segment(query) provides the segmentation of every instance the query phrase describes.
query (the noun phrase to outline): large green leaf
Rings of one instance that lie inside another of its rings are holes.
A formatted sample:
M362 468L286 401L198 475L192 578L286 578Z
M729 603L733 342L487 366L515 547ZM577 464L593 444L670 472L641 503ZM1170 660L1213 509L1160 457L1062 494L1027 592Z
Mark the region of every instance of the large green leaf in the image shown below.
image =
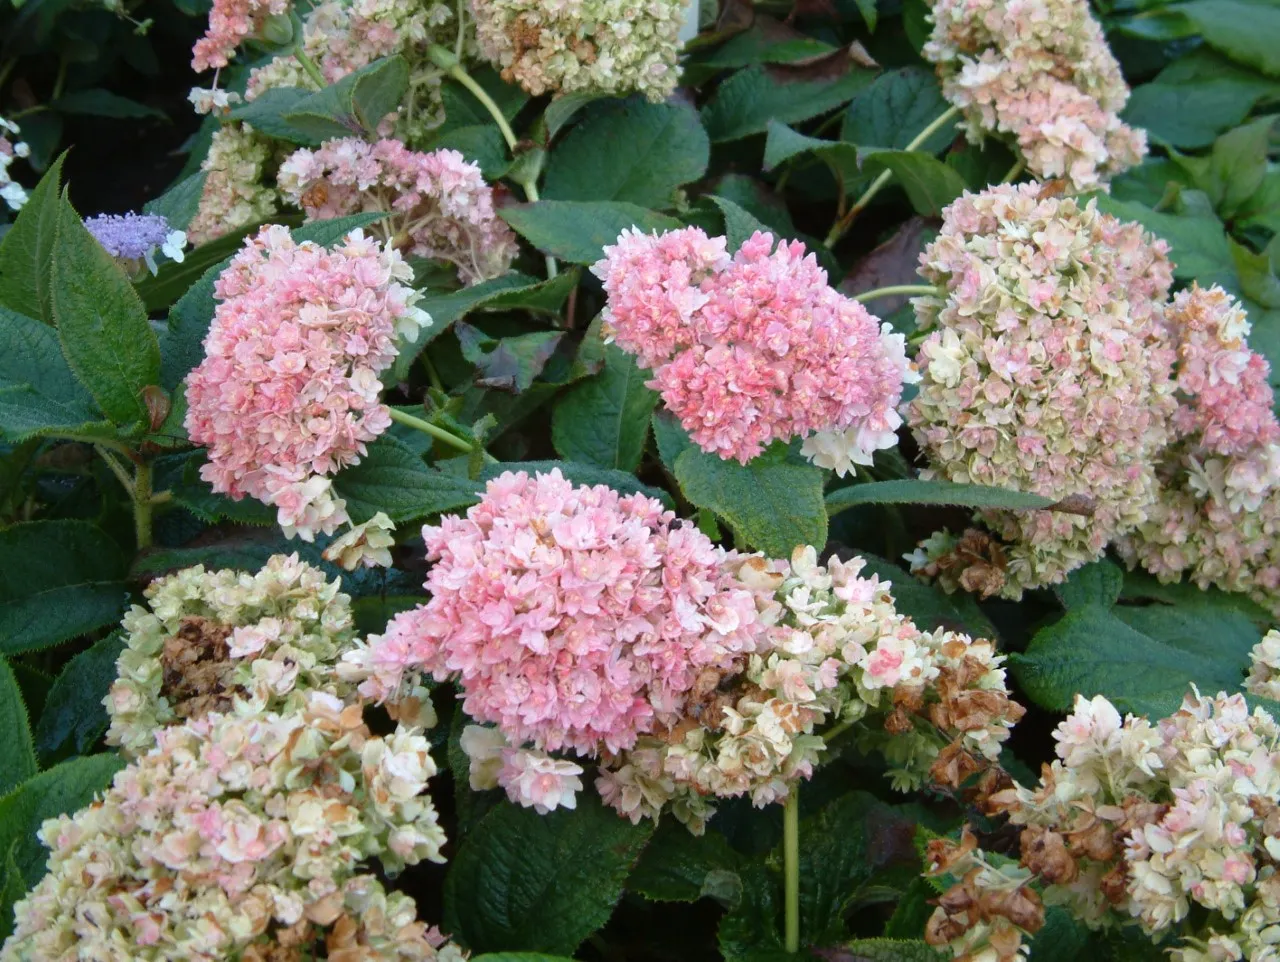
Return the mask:
M334 491L346 500L348 512L354 521L361 523L381 511L398 523L467 506L475 502L479 484L430 468L408 448L387 434L368 445L368 452L359 464L346 468L334 477Z
M284 122L307 136L324 139L354 136L375 136L380 121L389 113L399 108L409 80L409 66L400 56L392 56L370 64L302 100L280 116Z
M593 264L601 258L604 246L615 244L623 230L634 227L644 232L678 230L680 222L670 217L630 203L598 201L590 202L545 200L534 203L517 205L501 209L499 213L512 227L538 249L557 258L584 265Z
M663 902L694 902L703 897L711 897L734 903L740 895L741 883L736 874L743 857L731 849L724 837L714 830L692 837L687 828L673 819L663 819L628 880L628 890L642 894L648 900Z
M864 504L935 504L1016 510L1051 508L1056 503L1051 499L1025 492L970 484L959 484L943 481L911 480L904 479L857 484L838 489L826 497L827 512L833 515L851 507Z
M1121 711L1159 717L1175 711L1191 683L1207 694L1238 691L1243 681L1246 662L1222 657L1216 649L1217 625L1212 621L1201 622L1198 649L1158 640L1126 623L1138 609L1110 609L1098 604L1088 604L1069 610L1062 619L1037 633L1025 653L1010 656L1014 672L1024 692L1037 704L1054 711L1069 711L1077 693L1085 696L1106 695Z
M671 206L676 189L700 178L706 171L711 147L697 112L687 103L672 101L656 104L639 97L610 103L595 111L553 148L548 162L543 191L545 199L576 201L619 201L659 209Z
M881 168L891 171L896 182L903 188L915 212L926 216L941 217L942 210L965 191L966 185L962 176L955 170L924 151L887 150L868 152L864 161L869 173Z
M580 794L575 811L558 809L546 814L504 803L487 814L465 839L453 860L445 884L445 927L475 952L521 949L571 955L579 944L607 921L623 891L627 875L653 829L648 821L635 825L603 806L591 791Z
M869 70L851 68L835 79L808 79L806 74L755 65L739 71L721 84L712 98L702 110L703 123L712 142L726 142L765 132L771 120L789 124L808 119L830 111L850 100L857 92L869 84L875 75Z
M207 172L201 172L179 180L164 193L145 204L144 212L164 216L172 229L185 231L197 212L207 177Z
M52 325L53 317L50 290L51 260L61 202L61 171L63 160L61 155L51 166L31 193L13 225L0 242L0 305Z
M1280 76L1280 48L1275 41L1280 35L1280 8L1265 0L1254 2L1247 0L1194 0L1174 7L1197 28L1208 44L1240 63L1246 64L1272 76Z
M920 940L903 940L884 938L854 940L842 945L838 951L830 953L828 957L838 962L942 962L950 956Z
M51 302L64 356L76 375L111 421L122 426L149 423L142 391L148 386L160 383L160 350L142 303L122 269L85 228L79 216L67 201L59 209L57 233L52 255Z
M658 400L657 394L645 386L648 375L639 368L632 356L613 345L607 345L605 353L605 363L602 371L572 387L557 404L552 418L552 439L557 452L566 459L626 471L636 471L642 456L652 412Z
M49 691L35 731L35 745L45 762L62 755L88 753L105 730L109 721L103 700L117 676L116 662L125 645L120 633L113 633L68 661Z
M118 620L129 597L124 580L128 566L120 547L100 529L82 520L31 521L0 531L0 654L11 654L55 644Z
M0 757L0 796L5 795L36 774L38 769L29 717L17 679L7 661L0 657L0 731L5 732L6 746Z
M800 823L800 911L801 937L806 944L827 945L847 937L843 918L860 885L870 879L874 866L867 848L866 822L869 811L876 803L874 796L861 792L854 792L843 796Z
M885 72L853 99L845 113L841 136L842 140L858 145L897 149L903 149L930 124L939 118L950 106L942 96L934 71L914 66ZM928 153L937 154L944 150L956 136L956 121L952 120L934 132L919 149Z
M774 170L781 164L798 156L812 155L825 163L845 187L863 177L862 164L867 152L852 143L829 140L804 135L777 121L771 121L768 126L763 163L766 171Z
M44 874L47 851L36 835L45 820L72 813L89 804L99 792L108 787L115 773L124 767L124 761L112 752L72 759L33 777L12 792L0 799L0 851L13 851L15 865L27 887L33 887Z

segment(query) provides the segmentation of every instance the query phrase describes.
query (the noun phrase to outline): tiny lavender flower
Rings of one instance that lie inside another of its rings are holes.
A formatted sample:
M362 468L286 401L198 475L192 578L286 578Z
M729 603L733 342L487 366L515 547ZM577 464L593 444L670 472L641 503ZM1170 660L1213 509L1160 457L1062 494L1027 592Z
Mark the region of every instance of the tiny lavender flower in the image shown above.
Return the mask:
M313 243L295 243L285 227L269 226L250 239L215 283L215 297L220 301L205 341L206 358L187 378L187 431L192 440L209 448L202 476L218 491L238 499L247 493L276 508L287 535L312 540L318 530L330 534L347 520L345 503L334 495L327 475L359 460L368 444L390 425L390 415L378 399L382 387L377 376L396 358L396 336L411 340L431 319L413 306L419 295L405 285L413 275L399 254L354 231L331 252Z
M710 238L696 227L651 236L627 230L592 269L602 280L609 300L604 315L607 333L653 372L652 386L698 445L709 452L746 463L774 440L805 437L804 453L817 464L844 474L870 462L874 451L894 445L901 419L896 410L904 381L915 376L906 359L903 338L883 326L859 304L828 287L826 274L798 241L776 246L770 234L756 232L731 259L722 238Z
M574 0L552 4L539 0L471 0L481 52L501 70L504 79L519 84L533 95L587 91L620 95L637 90L653 101L662 101L675 89L679 75L680 34L684 24L686 0L650 0L640 5L627 0Z
M17 211L23 207L28 198L27 191L13 179L8 170L15 158L26 158L29 154L29 146L18 138L20 130L17 124L0 117L0 197L11 210Z
M922 54L937 65L944 96L963 111L970 139L977 141L991 133L1012 135L1035 178L1067 178L1077 191L1087 191L1141 161L1146 151L1145 133L1123 124L1118 117L1130 93L1086 0L1027 0L1013 4L996 0L934 0L932 17L935 28Z
M1054 499L1082 498L1094 507L1090 516L1059 511L1011 512L985 511L982 516L1007 544L979 545L971 536L967 553L986 567L983 592L1017 599L1025 588L1060 582L1069 571L1100 556L1108 542L1143 523L1155 498L1154 461L1169 437L1169 423L1175 404L1170 376L1173 354L1163 322L1163 301L1173 278L1163 242L1071 198L1055 198L1038 183L965 194L946 209L941 234L921 255L921 274L942 291L914 301L920 327L932 331L920 346L921 390L908 407L908 420L930 464L930 474L949 480L1032 492ZM948 567L950 560L931 555L917 560L917 568ZM949 554L953 541L931 542Z
M117 259L128 272L135 273L141 268L139 262L143 262L154 276L157 272L155 253L157 249L174 262L182 263L187 239L183 231L170 229L167 219L161 215L128 213L122 215L104 214L84 219L84 225L107 252Z
M452 262L464 284L474 284L505 274L518 251L514 234L494 212L493 191L485 182L479 168L465 160L460 152L444 149L423 153L410 151L399 140L383 139L372 145L355 138L328 141L317 150L299 149L281 166L277 180L286 197L306 211L308 220L323 220L362 211L386 211L392 215L370 228L406 254Z

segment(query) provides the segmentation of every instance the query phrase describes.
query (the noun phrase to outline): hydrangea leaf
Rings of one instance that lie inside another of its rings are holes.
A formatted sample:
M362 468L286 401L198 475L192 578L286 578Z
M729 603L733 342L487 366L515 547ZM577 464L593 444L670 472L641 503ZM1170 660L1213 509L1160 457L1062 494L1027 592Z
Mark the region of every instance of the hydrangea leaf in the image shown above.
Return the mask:
M702 109L703 123L713 143L726 142L765 132L771 120L789 124L809 119L839 107L872 81L874 73L867 69L851 68L835 79L805 79L806 75L798 72L795 76L759 65L754 65L737 72L721 84L712 98Z
M1077 569L1071 573L1063 584L1054 587L1054 592L1067 610L1092 604L1109 607L1119 599L1124 585L1124 573L1117 565L1105 558Z
M754 215L731 200L714 195L710 198L720 210L723 216L728 250L735 250L758 231L770 231L769 227L758 220Z
M579 944L607 921L623 891L627 876L654 828L649 821L636 826L601 804L592 791L579 794L576 810L557 809L545 815L506 803L489 812L465 839L452 862L445 884L444 926L474 952L518 949L571 955Z
M12 933L15 921L14 910L16 905L26 894L27 886L17 865L15 855L17 846L15 841L11 846L0 866L0 940L6 940Z
M712 829L699 836L692 836L687 828L673 819L663 819L628 880L628 889L652 901L663 902L694 902L704 897L712 897L730 906L736 905L741 896L741 881L735 877L744 859L730 847L722 835Z
M934 71L914 66L885 72L853 99L846 111L841 132L841 139L853 144L898 149L905 149L918 134L948 110L949 104L943 97ZM952 121L933 133L919 149L935 155L945 150L955 137L956 122Z
M1175 9L1197 28L1207 43L1238 62L1255 68L1270 76L1280 76L1280 52L1274 40L1280 34L1280 10L1270 3L1245 0L1194 0L1178 5Z
M922 940L901 940L888 938L857 939L826 951L822 955L829 962L943 962L948 957Z
M202 171L179 180L161 195L146 203L143 208L144 213L155 214L165 217L171 229L185 231L197 212L200 200L208 174Z
M552 440L557 452L566 459L608 468L635 472L641 461L652 412L659 396L645 385L648 374L640 369L632 356L613 345L607 345L605 352L605 363L602 371L572 387L557 403L552 420Z
M0 851L12 850L15 865L27 888L34 886L44 874L47 850L36 835L45 820L74 812L90 803L99 792L108 787L113 777L126 763L114 753L103 753L69 760L26 781L17 789L0 799Z
M595 201L589 202L545 200L534 203L517 205L501 209L499 213L511 227L538 249L557 258L578 264L589 265L601 259L604 246L615 244L623 230L634 227L644 232L676 230L681 226L679 221L634 204L610 201Z
M65 199L59 208L56 240L52 249L51 302L63 353L73 371L111 421L122 426L148 424L149 417L142 395L144 387L160 383L160 350L142 302L123 271L84 226L79 215Z
M29 718L17 679L7 661L0 657L0 731L4 731L8 743L0 759L0 798L36 774L38 770Z
M387 435L369 444L367 453L360 463L344 469L334 477L334 490L347 501L347 511L355 522L363 523L381 510L397 523L457 509L474 503L479 484L429 467L404 445Z
M69 660L49 690L35 730L35 747L46 764L61 755L74 753L87 754L107 727L109 721L103 700L117 676L116 661L124 646L123 636L114 632Z
M919 150L886 150L866 153L865 163L870 173L881 167L892 172L896 181L903 189L916 213L928 216L941 216L942 210L967 189L964 179L958 172L931 155Z
M847 142L820 139L802 134L779 122L769 121L763 162L765 170L772 171L782 164L799 156L810 154L826 163L833 173L846 187L863 177L862 164L868 152L864 149Z
M745 465L725 460L691 446L679 454L673 465L674 474L685 497L696 506L714 511L728 523L737 537L751 547L777 558L789 558L796 546L812 545L820 549L825 545L827 534L827 516L822 503L823 472L812 465L757 458Z
M613 101L595 110L554 147L549 157L542 194L549 200L586 201L620 201L657 209L670 207L677 188L700 178L706 172L711 146L698 114L690 104L675 101L655 104L637 96L624 101Z
M118 620L129 597L125 580L127 563L119 546L96 526L79 520L50 520L18 524L0 532L0 653L11 654L56 644Z
M409 80L409 66L402 57L392 56L374 62L309 96L281 115L282 120L306 136L324 139L357 136L374 135L381 120L388 114L399 108Z
M823 807L817 814L802 821L800 825L800 924L802 942L813 945L828 945L847 937L843 916L855 897L859 886L868 881L875 867L867 847L867 816L878 801L868 793L852 792Z
M833 491L826 499L828 513L833 515L848 508L863 504L935 504L1015 510L1032 510L1052 507L1055 503L1052 499L1025 492L986 486L927 480L903 479L850 485Z
M33 190L11 228L0 241L0 305L48 324L54 323L50 289L50 265L61 204L61 171L63 160L61 155L50 167Z
M1076 693L1086 696L1106 695L1120 711L1159 717L1175 712L1190 684L1196 684L1203 693L1236 692L1242 684L1247 663L1222 655L1218 641L1218 623L1212 619L1199 622L1196 645L1187 646L1159 640L1125 623L1134 617L1134 608L1121 617L1114 611L1096 603L1069 610L1062 619L1037 633L1024 653L1009 656L1013 671L1024 692L1039 706L1062 713L1071 709Z
M294 144L311 147L320 146L324 138L303 130L285 119L285 115L293 112L315 95L314 90L296 87L282 87L269 89L259 92L252 101L235 105L229 112L230 118L250 125L262 134Z

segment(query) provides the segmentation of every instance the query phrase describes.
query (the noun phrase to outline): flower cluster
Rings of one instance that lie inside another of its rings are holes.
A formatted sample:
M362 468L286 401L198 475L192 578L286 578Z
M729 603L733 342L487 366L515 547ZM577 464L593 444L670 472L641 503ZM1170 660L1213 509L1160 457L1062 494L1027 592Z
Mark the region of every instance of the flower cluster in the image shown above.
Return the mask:
M304 209L309 219L327 219L363 211L386 211L392 215L370 228L407 255L447 261L456 267L461 281L471 285L505 274L518 251L514 235L494 211L493 190L486 184L479 169L455 150L443 149L425 153L411 151L397 139L382 139L373 145L354 137L328 141L317 150L299 149L281 166L277 182L288 199Z
M1089 190L1141 161L1146 151L1145 133L1121 123L1118 115L1128 98L1128 89L1086 0L1027 0L1015 4L991 0L934 0L932 14L934 32L922 51L925 58L937 65L944 96L963 112L969 136L974 142L991 133L1013 137L1032 174L1039 178L1066 178L1078 192Z
M341 697L349 693L351 685L335 687L331 671L340 654L353 645L351 601L324 573L292 556L275 556L256 574L226 570L209 572L199 565L156 580L146 590L147 606L134 605L122 620L127 643L117 662L117 678L104 701L111 719L106 741L134 757L154 746L157 731L177 722L202 718L210 712L284 712L302 693L322 690Z
M15 158L26 158L29 154L29 146L17 138L21 131L16 124L0 116L0 197L9 209L15 211L23 208L28 196L26 190L13 179L8 169Z
M336 662L352 645L350 600L318 570L291 557L275 556L256 574L188 569L155 583L147 592L151 610L136 606L125 619L129 645L119 660L120 677L105 701L112 715L111 741L124 744L129 762L102 799L74 814L45 821L40 837L51 850L48 875L17 907L14 933L0 953L4 962L76 957L158 960L274 960L316 957L386 960L462 959L460 952L419 921L412 899L386 889L365 863L375 859L389 875L424 860L440 862L444 837L425 787L436 770L421 729L402 720L391 734L376 737L365 724L353 687L335 677Z
M432 597L426 605L394 617L384 635L343 659L349 676L362 677L361 692L369 698L392 699L418 671L460 680L467 714L480 721L497 724L515 748L529 743L539 750L573 749L584 756L630 748L641 734L675 721L703 672L722 672L756 649L759 639L757 596L723 569L726 555L692 525L681 524L658 502L642 495L621 496L606 486L575 487L556 471L535 476L509 472L489 482L483 499L463 517L449 516L423 530L429 559L436 561L425 584Z
M183 262L187 238L183 231L171 229L167 219L161 215L128 213L121 215L104 214L85 219L84 226L111 256L117 259L129 274L138 274L143 263L153 275L157 273L155 254L157 249L174 262Z
M390 549L395 543L392 533L395 527L390 518L383 512L378 512L370 520L355 526L338 538L334 539L324 551L323 558L350 572L360 567L390 567L392 563Z
M742 582L776 598L765 649L749 656L736 673L706 673L688 701L681 719L639 739L631 750L605 756L596 785L605 801L633 821L658 816L665 806L694 832L701 832L716 799L747 794L758 807L786 797L793 782L810 776L828 740L816 732L822 725L858 726L860 748L881 751L891 763L890 778L902 790L918 787L925 781L956 787L996 758L1023 709L1008 698L1002 660L991 643L948 631L924 632L896 611L888 583L861 576L863 559L819 565L813 547L797 548L789 566L752 556L733 563Z
M196 212L187 230L188 239L195 245L204 244L239 228L271 218L278 210L278 191L266 184L266 172L272 161L273 150L269 141L244 124L228 123L214 131L209 149L200 167L206 177Z
M985 593L1017 598L1025 588L1060 582L1069 571L1100 556L1108 542L1145 522L1155 497L1155 462L1167 439L1175 403L1170 375L1173 354L1163 323L1164 302L1172 279L1164 242L1072 198L1057 198L1038 183L967 193L947 208L941 235L921 254L921 274L941 290L914 302L920 326L931 331L917 355L924 381L908 409L908 420L930 464L926 476L1031 492L1059 501L1079 501L1092 511L983 512L983 517L1006 542L997 565L986 551ZM934 551L916 561L917 568L948 563Z
M188 375L186 429L193 442L208 446L208 461L201 474L218 491L238 499L247 493L276 508L286 534L312 540L317 531L331 533L347 519L344 502L334 495L328 475L359 460L368 444L390 425L390 415L378 398L381 388L378 376L396 358L396 335L412 340L430 318L412 305L419 295L404 285L413 275L399 254L354 231L331 252L311 242L296 244L285 227L269 226L250 239L215 283L218 305L205 342L205 360Z
M1267 360L1249 349L1246 339L1250 328L1244 311L1222 288L1193 288L1176 296L1167 313L1167 324L1177 350L1176 382L1179 405L1173 419L1175 443L1162 455L1159 498L1140 528L1117 546L1129 564L1140 564L1163 580L1177 580L1186 572L1199 585L1246 593L1280 615L1280 423L1276 418Z
M260 31L268 17L285 15L290 9L290 0L214 0L209 15L209 23L205 34L193 47L192 69L198 72L227 66L236 49L242 42Z
M1280 701L1280 630L1273 629L1252 649L1250 657L1251 663L1250 673L1245 683L1246 690L1254 695L1273 700Z
M627 0L568 0L554 4L536 0L471 0L481 53L501 70L504 80L517 83L533 95L582 91L621 95L638 91L654 101L662 101L675 89L679 76L679 38L685 15L686 0L648 0L640 4Z
M1057 760L1046 766L1040 784L1031 790L1015 784L991 795L987 804L1020 827L1021 866L1044 883L1044 903L1064 905L1093 928L1132 920L1157 940L1194 911L1208 914L1202 930L1189 932L1172 955L1179 962L1270 958L1280 917L1280 881L1275 858L1280 851L1280 728L1262 708L1250 713L1242 695L1205 697L1193 692L1174 715L1155 724L1132 716L1123 719L1106 698L1077 698L1074 711L1055 731ZM1034 931L1034 914L999 909L1038 901L1026 887L1026 872L996 870L966 838L960 849L938 846L935 870L964 877L941 901L927 932L933 944L950 943L964 958L978 958L974 942L998 932L990 958L1017 959L1021 931Z
M689 228L652 236L626 230L592 269L603 281L608 298L604 321L609 335L654 375L650 383L696 443L706 451L746 463L774 440L806 437L803 452L816 463L844 475L859 464L870 464L874 451L894 445L901 419L897 411L904 380L912 376L902 337L827 284L826 274L799 242L775 244L771 234L757 232L730 258L724 238L710 238L699 228Z

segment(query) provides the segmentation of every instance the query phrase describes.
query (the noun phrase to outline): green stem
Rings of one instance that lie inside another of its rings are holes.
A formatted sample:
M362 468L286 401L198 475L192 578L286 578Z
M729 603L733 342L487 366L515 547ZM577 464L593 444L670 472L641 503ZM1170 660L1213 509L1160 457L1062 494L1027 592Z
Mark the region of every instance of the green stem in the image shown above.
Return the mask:
M64 57L60 59L58 70L50 99L54 101L58 100L62 94L66 83L68 67L68 60Z
M134 485L134 512L137 547L139 551L149 548L152 543L152 468L150 462L142 461L137 464Z
M315 61L304 51L302 42L300 38L293 51L295 57L305 72L313 82L317 84L318 88L323 90L328 84Z
M389 413L392 420L420 431L464 453L470 453L474 450L474 446L465 440L440 427L425 420L398 410L393 407L388 407ZM486 453L486 460L492 463L496 463L496 459Z
M893 285L875 289L853 296L853 300L864 303L879 298L904 295L922 295L935 294L939 291L935 286L929 285Z
M124 468L115 458L108 454L107 450L100 444L95 444L94 449L107 464L124 488L131 499L135 497L134 483Z
M784 945L787 953L794 954L799 951L800 935L799 900L799 781L793 783L784 807L783 818L784 886L784 908L785 916Z
M864 194L854 203L846 214L834 224L825 242L828 248L832 247L845 233L859 214L892 178L892 171L886 169L872 183ZM952 106L923 129L904 149L908 152L919 149L935 133L961 112L958 107Z
M851 719L847 719L836 724L822 735L825 744L829 746L834 741L853 727L855 721Z
M1026 162L1025 158L1019 158L999 183L1004 184L1008 184L1013 182L1026 168Z
M171 489L156 493L150 499L151 506L159 505L168 503L172 501L173 495Z
M465 0L457 0L456 9L456 14L458 21L458 26L454 53L460 62L464 52L464 43L466 19L466 5Z

